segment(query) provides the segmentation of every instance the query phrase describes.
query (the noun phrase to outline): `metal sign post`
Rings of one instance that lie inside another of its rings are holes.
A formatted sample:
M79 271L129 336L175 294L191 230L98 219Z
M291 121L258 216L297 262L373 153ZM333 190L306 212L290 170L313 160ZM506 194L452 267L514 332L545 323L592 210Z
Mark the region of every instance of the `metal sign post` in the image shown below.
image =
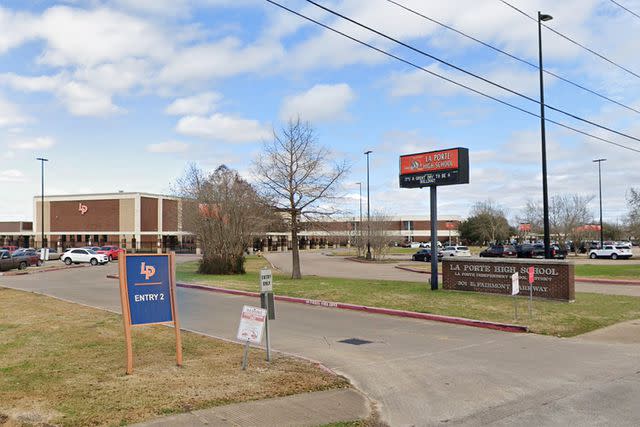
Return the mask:
M265 329L266 351L266 360L271 362L271 352L269 328L269 320L275 320L275 310L273 288L272 272L268 269L262 269L260 273L261 307L267 311L267 315L265 319Z
M433 185L430 189L430 211L431 231L430 229L431 237L431 290L438 290L438 272L437 233L437 187Z
M158 255L133 255L123 252L120 256L119 264L120 290L124 326L127 358L127 374L133 374L133 356L131 332L131 326L155 324L174 324L176 339L176 362L178 366L182 366L182 350L180 330L177 309L175 286L175 262L174 253Z
M533 266L528 267L528 271L529 291L530 289L529 298L529 319L531 322L532 318L532 295L534 279L534 272L535 270Z
M516 272L511 276L512 280L512 291L511 293L513 297L514 304L515 320L518 321L518 316L517 295L518 295L520 291L519 286L519 274Z

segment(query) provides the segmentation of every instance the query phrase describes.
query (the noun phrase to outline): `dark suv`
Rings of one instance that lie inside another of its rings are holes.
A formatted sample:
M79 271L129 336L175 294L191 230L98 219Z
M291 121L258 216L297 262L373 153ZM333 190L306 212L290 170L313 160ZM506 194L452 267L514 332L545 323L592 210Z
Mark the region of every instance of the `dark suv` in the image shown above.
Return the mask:
M528 244L516 245L517 258L545 258L545 251L544 244L536 244ZM558 259L565 259L567 255L567 250L561 249L559 245L553 244L551 246L551 257Z
M479 253L480 257L516 257L517 255L516 248L512 245L493 245Z

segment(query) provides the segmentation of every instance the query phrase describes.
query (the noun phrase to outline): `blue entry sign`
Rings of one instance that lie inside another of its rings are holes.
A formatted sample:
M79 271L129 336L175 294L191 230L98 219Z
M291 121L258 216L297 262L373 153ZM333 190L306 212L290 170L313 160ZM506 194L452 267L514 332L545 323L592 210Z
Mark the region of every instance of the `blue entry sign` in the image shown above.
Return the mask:
M171 286L170 255L133 256L125 256L126 280L131 325L138 325L158 323L173 322Z

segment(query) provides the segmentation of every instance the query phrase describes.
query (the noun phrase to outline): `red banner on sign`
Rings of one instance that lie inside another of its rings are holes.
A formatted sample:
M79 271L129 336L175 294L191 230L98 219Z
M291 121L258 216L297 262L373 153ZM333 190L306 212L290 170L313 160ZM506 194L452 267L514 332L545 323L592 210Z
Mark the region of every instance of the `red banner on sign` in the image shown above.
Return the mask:
M459 164L458 159L458 149L451 149L449 150L437 151L425 153L401 156L400 175L448 170L458 169Z
M519 227L519 231L528 232L532 231L532 227L530 223L520 223L518 229Z
M528 268L528 278L529 284L533 284L534 280L534 267L532 266Z

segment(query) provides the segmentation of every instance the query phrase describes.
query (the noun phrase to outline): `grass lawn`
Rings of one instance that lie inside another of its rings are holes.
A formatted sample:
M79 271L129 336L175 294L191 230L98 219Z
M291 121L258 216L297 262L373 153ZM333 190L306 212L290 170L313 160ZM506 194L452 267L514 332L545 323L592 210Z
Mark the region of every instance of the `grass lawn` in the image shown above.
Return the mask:
M188 333L183 333L184 367L175 367L175 351L174 330L163 326L136 327L133 331L134 355L134 374L127 377L124 372L126 363L122 321L121 316L35 294L0 288L0 425L7 421L11 425L54 425L74 426L97 425L123 425L165 415L231 403L348 386L346 380L323 371L310 363L289 357L277 357L269 364L264 361L264 352L252 349L248 371L241 371L242 346Z
M398 309L492 321L513 323L513 302L511 297L441 290L434 292L427 289L427 283L346 279L307 276L300 280L293 281L287 276L274 274L274 293L282 295ZM529 324L527 317L522 317L520 323L529 325L531 332L562 336L573 336L623 321L640 318L640 298L635 297L577 293L575 303L535 300L533 321ZM240 276L209 276L196 274L197 262L178 264L177 269L177 280L256 292L259 292L258 269L269 265L265 259L250 256L247 261L247 274ZM520 314L526 313L527 299L519 298Z
M575 267L575 275L579 277L609 278L616 279L633 279L640 280L640 265L636 264L632 264L624 265L620 264L612 265L599 265L577 264Z

